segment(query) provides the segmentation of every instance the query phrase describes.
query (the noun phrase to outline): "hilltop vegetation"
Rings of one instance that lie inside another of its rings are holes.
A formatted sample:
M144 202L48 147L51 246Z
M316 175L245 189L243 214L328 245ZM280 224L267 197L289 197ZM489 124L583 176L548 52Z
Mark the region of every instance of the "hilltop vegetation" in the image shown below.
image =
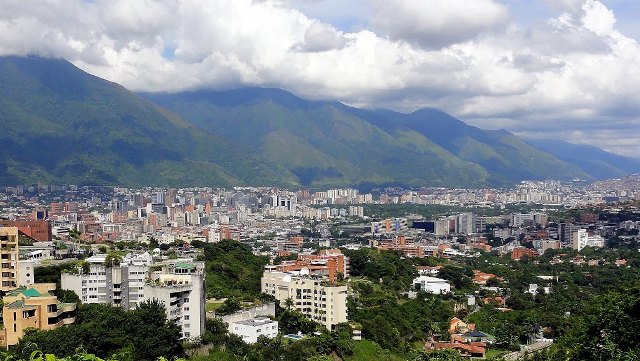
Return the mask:
M129 185L134 186L153 185L174 186L197 185L235 185L249 183L285 184L291 178L286 171L276 172L278 168L267 164L244 152L224 139L198 129L180 117L130 92L118 85L90 75L62 60L31 57L0 57L0 141L4 145L0 149L0 184L48 183Z
M207 276L205 280L206 290L208 297L214 297L218 298L227 297L237 297L251 299L258 297L261 291L260 284L260 279L265 265L269 262L266 257L255 256L249 246L240 243L232 240L223 240L217 243L209 243L201 244L204 250L204 255L201 259L205 261Z
M474 127L436 109L423 109L407 114L384 110L367 110L350 107L338 102L305 100L279 89L246 88L221 92L203 91L173 94L142 94L145 99L115 84L85 73L64 60L29 57L0 57L0 140L5 145L0 151L0 184L37 183L103 184L133 186L190 186L266 185L327 187L350 185L389 185L475 187L510 184L526 179L590 179L603 176L608 168L599 167L593 174L576 157L563 159L535 147L504 130L485 130ZM624 161L622 167L609 169L615 175L630 169ZM614 158L597 153L598 165Z

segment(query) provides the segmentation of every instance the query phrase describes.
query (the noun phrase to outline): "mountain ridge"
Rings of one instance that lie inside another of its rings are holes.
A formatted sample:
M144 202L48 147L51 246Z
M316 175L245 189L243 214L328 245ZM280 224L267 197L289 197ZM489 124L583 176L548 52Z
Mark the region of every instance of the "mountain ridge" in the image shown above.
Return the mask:
M331 108L341 116L355 117L358 121L371 124L386 134L378 137L381 141L371 140L372 144L378 144L389 136L395 139L396 153L410 160L406 163L409 167L421 149L424 157L438 157L441 161L439 165L446 176L438 180L436 169L422 175L437 178L431 184L457 186L462 182L450 181L460 174L468 180L467 185L478 186L483 184L504 185L526 179L541 179L555 177L560 173L556 169L562 169L566 175L563 179L580 178L593 178L572 164L568 164L545 152L540 151L505 130L485 130L471 126L444 112L431 108L425 108L409 113L401 113L384 109L371 110L355 108L338 102L326 101L306 101L286 91L275 88L243 88L223 91L195 91L179 93L145 93L141 95L172 110L205 129L224 130L225 136L236 137L240 141L259 145L265 141L262 137L271 131L282 131L277 125L271 124L271 129L262 129L262 132L248 134L243 127L270 112L283 114L296 119L297 124L307 124L318 116L317 112L323 109ZM216 99L229 97L231 93L236 100L244 97L243 109L239 110L236 104L229 106ZM259 106L263 107L261 114L254 109L252 119L247 121L248 112ZM411 156L405 153L408 147L415 153ZM296 107L287 107L293 101ZM230 117L236 120L230 125ZM288 98L286 102L280 101L284 97ZM536 163L536 157L542 161ZM255 93L262 93L257 98ZM267 112L264 107L271 108ZM375 150L369 152L374 155Z
M84 72L65 60L34 57L0 57L0 140L5 146L0 149L0 183L7 184L35 181L138 186L152 185L185 186L199 185L220 186L241 185L308 186L318 188L364 184L391 184L413 186L481 187L509 185L524 179L571 178L595 178L576 165L539 149L504 130L485 130L471 126L437 109L427 108L406 114L387 110L372 110L355 108L336 101L306 100L282 89L253 87L222 91L207 90L178 93L133 93L119 85Z
M215 135L204 132L177 115L132 93L119 85L86 73L64 60L33 57L0 57L0 141L5 145L0 151L0 182L5 183L49 181L86 184L169 185L212 183L228 185L245 184L254 178L263 178L274 183L285 177L279 176L263 163L234 149L234 145ZM230 167L230 163L244 164L244 167Z
M577 165L584 171L590 174L595 178L601 180L616 177L620 177L640 172L640 160L627 157L606 151L591 145L583 145L571 143L562 140L548 139L525 139L526 142L538 148L555 155L559 158Z

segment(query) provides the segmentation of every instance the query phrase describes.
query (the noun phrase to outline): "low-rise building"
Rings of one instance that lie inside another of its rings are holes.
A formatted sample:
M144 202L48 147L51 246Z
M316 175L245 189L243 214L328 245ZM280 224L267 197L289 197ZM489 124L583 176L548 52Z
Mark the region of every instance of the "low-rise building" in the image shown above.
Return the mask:
M604 247L604 237L597 235L590 235L586 229L579 229L578 231L572 234L572 248L580 252L584 247L589 247L600 248Z
M261 317L235 322L230 325L231 333L240 336L245 343L253 344L257 342L259 336L263 336L270 339L276 337L278 333L278 322L266 317Z
M535 249L531 249L523 247L517 247L512 250L511 255L511 259L514 260L520 260L521 258L526 256L530 258L537 257L538 253Z
M17 344L26 329L31 328L42 330L51 330L75 322L76 314L76 303L62 303L58 302L57 298L52 294L56 287L54 283L48 284L32 284L29 288L23 287L10 292L3 298L3 320L4 346L9 346Z
M450 292L450 284L446 280L434 277L426 276L419 276L413 280L413 284L415 289L429 293L434 294L442 294Z

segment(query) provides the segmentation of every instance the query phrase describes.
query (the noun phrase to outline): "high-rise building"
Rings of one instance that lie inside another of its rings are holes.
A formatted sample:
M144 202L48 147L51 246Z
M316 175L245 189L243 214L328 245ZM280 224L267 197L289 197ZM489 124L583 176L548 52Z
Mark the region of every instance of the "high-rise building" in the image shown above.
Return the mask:
M75 291L83 303L93 303L108 304L133 310L141 302L155 299L164 304L168 318L173 319L182 328L183 338L193 338L201 336L204 329L205 306L204 293L204 264L200 262L191 262L184 260L172 260L153 265L159 267L161 271L149 272L152 261L151 256L147 253L139 255L128 255L117 265L105 265L105 255L93 256L86 260L90 263L88 268L62 274L61 288Z
M16 227L0 227L0 255L2 271L0 279L1 283L0 291L4 294L18 287L18 270L19 252L18 248L19 234L19 229Z
M168 318L174 320L182 330L183 339L194 339L200 337L205 331L205 302L204 279L204 264L181 261L165 263L162 270L150 274L150 279L144 287L144 300L156 300L164 304Z
M455 226L455 233L468 235L474 233L474 214L469 212L465 213L458 214L455 218L456 223Z
M301 272L297 275L276 271L267 267L261 280L261 291L276 298L282 307L287 307L288 302L292 302L292 306L306 316L322 324L329 330L334 330L336 325L347 321L347 285L332 285L320 278L314 278Z
M80 268L73 271L62 273L61 278L61 289L74 291L83 303L89 303L108 304L122 307L126 309L134 309L144 296L144 290L145 280L152 257L146 253L134 258L128 255L119 265L105 265L106 255L93 256L87 259L88 266L84 269Z

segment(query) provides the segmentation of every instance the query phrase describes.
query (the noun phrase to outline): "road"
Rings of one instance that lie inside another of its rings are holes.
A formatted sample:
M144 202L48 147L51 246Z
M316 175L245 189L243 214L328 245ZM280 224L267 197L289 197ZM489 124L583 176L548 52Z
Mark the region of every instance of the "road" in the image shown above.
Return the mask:
M526 354L534 352L551 346L552 342L544 341L539 341L527 346L524 350L519 351L510 353L504 356L502 360L511 361L517 360Z

